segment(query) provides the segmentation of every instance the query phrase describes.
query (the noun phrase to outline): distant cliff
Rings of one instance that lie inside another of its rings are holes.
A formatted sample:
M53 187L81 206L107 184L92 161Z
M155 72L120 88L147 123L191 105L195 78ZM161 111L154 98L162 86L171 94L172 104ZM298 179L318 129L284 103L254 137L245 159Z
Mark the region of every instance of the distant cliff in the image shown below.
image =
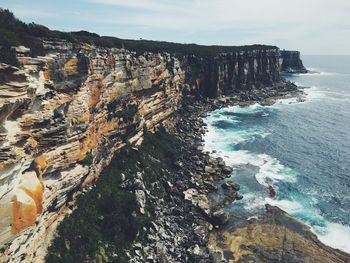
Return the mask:
M302 61L300 57L300 52L298 51L288 51L285 50L281 51L281 58L282 62L281 67L282 72L289 73L306 73L308 72L306 68L304 66Z

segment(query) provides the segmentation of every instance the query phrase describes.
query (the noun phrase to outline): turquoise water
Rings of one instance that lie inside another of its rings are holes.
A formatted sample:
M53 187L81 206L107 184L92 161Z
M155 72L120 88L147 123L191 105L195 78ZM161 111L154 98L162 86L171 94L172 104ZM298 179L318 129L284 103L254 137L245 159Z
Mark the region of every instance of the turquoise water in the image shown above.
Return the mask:
M261 106L257 104L247 107L230 107L212 112L206 119L209 129L205 137L205 149L209 151L217 151L214 155L223 157L227 163L235 168L231 178L241 184L244 200L231 204L228 208L233 213L242 217L251 217L262 211L266 203L278 206L310 226L322 242L328 245L350 253L350 115L350 57L332 56L305 56L303 60L306 67L319 73L288 76L287 78L302 86L310 86L306 90L307 96L306 101L301 103L294 100L282 100L272 106ZM277 198L269 198L268 185L272 186L277 192Z

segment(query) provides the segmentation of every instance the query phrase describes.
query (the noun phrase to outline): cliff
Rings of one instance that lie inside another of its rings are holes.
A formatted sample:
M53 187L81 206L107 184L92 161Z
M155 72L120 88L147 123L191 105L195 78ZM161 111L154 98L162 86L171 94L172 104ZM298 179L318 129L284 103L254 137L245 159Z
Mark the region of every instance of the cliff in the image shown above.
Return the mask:
M127 143L139 144L142 140L143 127L153 130L159 124L171 125L173 116L181 106L183 98L189 96L212 96L250 91L280 81L279 49L272 47L254 48L238 50L233 52L204 56L193 54L172 55L168 53L145 53L140 55L122 48L107 48L81 43L75 43L60 39L45 39L41 41L44 49L44 56L32 57L28 49L23 47L16 48L18 67L5 64L0 64L0 121L1 125L0 142L0 238L1 245L11 242L5 249L2 261L16 261L23 258L29 261L41 255L37 247L46 247L59 220L66 212L66 203L77 190L90 185L108 164L115 152Z
M282 72L289 73L306 73L308 72L306 68L304 66L300 57L300 52L298 51L288 51L284 50L282 51L281 52L281 58L282 62L281 67Z

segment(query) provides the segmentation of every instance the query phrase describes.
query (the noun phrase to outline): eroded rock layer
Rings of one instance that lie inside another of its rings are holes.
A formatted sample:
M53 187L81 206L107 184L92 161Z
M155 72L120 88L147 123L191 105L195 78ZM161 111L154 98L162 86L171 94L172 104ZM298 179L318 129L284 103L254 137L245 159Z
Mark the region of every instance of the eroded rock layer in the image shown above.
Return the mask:
M302 263L305 262L316 263L320 262L335 263L342 263L349 262L349 255L339 250L331 248L321 243L317 238L310 230L310 228L299 221L293 218L277 207L266 205L267 214L258 219L253 220L245 225L234 229L227 228L227 230L211 234L209 245L213 251L216 251L224 255L229 262L298 262Z
M19 68L0 63L0 245L12 242L6 246L1 260L17 262L21 259L30 261L39 256L37 248L48 245L51 235L61 215L65 213L65 204L77 189L87 186L93 182L108 163L116 151L127 143L138 143L142 140L143 128L151 130L160 123L171 125L173 114L179 109L183 96L214 96L271 85L279 80L280 64L280 54L278 49L265 49L223 54L212 57L184 56L176 57L166 53L137 55L124 49L114 49L100 48L85 44L74 44L59 40L45 40L44 44L46 51L46 56L34 58L21 55L18 59L20 64Z

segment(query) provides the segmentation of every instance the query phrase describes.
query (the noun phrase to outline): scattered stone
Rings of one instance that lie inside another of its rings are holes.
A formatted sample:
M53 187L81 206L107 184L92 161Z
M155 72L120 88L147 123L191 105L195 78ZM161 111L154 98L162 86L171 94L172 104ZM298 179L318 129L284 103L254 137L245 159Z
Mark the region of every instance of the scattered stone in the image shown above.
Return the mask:
M220 209L212 213L211 218L212 221L214 225L222 225L226 224L229 220L229 216L228 212L224 211L224 209Z
M222 170L225 175L228 175L232 173L233 172L233 168L229 166L223 166Z
M242 200L243 199L243 195L241 195L237 193L236 200Z
M275 198L276 196L276 192L274 188L270 185L268 187L269 195L271 198Z
M146 204L146 195L144 191L142 190L135 190L135 195L136 201L138 205L140 208L144 208Z
M213 168L209 166L205 166L204 171L210 174L215 174L216 172L217 171Z
M225 182L221 185L224 190L230 190L239 191L240 189L240 185L232 181L227 181Z

